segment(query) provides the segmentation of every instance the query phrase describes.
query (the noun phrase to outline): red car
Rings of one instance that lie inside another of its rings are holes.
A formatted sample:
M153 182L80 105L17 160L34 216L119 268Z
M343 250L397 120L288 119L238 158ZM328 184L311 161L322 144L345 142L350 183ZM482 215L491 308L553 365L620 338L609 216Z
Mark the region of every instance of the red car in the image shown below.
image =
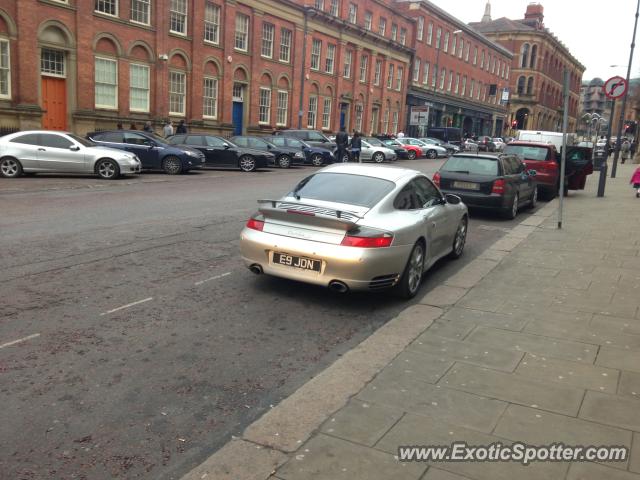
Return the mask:
M506 145L504 154L515 154L522 158L528 170L535 170L540 195L551 199L558 193L560 184L560 168L561 156L554 145L545 143L528 141L514 141ZM591 159L591 149L584 147L567 147L565 177L565 190L583 190L586 183L586 176L593 173L593 165Z
M400 138L395 140L387 140L383 142L389 146L392 145L396 145L407 150L407 159L412 160L425 156L425 151L424 147L408 143L404 138Z

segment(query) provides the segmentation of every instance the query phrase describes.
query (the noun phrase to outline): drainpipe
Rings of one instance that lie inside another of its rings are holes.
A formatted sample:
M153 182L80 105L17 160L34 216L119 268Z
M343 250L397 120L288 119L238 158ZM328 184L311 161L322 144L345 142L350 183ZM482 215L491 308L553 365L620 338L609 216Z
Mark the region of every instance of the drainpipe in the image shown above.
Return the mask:
M308 30L308 15L313 9L305 7L303 11L304 15L304 28L303 39L302 60L302 64L300 74L300 84L299 103L298 120L298 124L297 128L300 129L302 128L302 123L304 103L304 87L305 81L306 59L307 44Z

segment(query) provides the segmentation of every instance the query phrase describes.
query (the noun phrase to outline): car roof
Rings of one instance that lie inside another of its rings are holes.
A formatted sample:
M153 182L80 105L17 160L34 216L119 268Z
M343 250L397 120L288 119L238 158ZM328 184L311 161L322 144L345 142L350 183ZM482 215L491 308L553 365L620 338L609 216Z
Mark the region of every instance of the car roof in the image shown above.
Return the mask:
M343 164L333 164L322 169L320 172L327 173L340 173L374 177L395 182L406 177L412 177L418 175L423 175L423 173L416 170L399 167L382 165Z
M473 158L483 159L496 160L501 157L505 155L503 154L481 153L477 154L474 152L462 152L458 153L455 153L448 158L456 158L460 157Z
M549 148L552 147L556 148L555 147L552 143L548 143L540 141L525 141L517 140L509 143L509 145L533 146L536 147L545 147Z

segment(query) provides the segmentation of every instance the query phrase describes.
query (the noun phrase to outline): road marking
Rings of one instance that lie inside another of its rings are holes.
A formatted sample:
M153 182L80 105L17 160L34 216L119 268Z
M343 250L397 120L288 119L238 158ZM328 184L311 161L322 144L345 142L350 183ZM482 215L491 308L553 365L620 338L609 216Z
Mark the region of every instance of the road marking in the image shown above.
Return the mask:
M144 299L125 305L116 308L100 314L102 316L109 314L134 306L153 300L153 297L149 297L145 299Z
M20 343L40 336L40 333L36 333L10 342L0 345L0 349Z
M198 286L210 281L219 279L227 276L231 274L233 272L225 272L227 273L220 274L204 280L196 282L194 286Z

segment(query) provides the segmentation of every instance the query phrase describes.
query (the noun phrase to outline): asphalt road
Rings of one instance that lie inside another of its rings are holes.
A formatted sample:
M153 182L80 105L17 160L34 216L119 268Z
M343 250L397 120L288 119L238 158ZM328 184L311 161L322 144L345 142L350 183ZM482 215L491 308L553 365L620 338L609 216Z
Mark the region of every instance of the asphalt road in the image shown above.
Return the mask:
M407 303L386 294L334 294L325 289L250 273L241 263L238 252L238 234L259 199L278 197L313 169L306 167L246 174L233 171L204 171L174 178L154 173L107 183L91 177L40 176L13 180L0 179L2 254L0 258L0 445L0 479L177 479L223 445L248 424L406 307ZM472 216L467 249L461 260L440 262L426 277L420 296L447 278L505 234L515 223L492 216ZM440 166L441 160L402 162L431 174Z

